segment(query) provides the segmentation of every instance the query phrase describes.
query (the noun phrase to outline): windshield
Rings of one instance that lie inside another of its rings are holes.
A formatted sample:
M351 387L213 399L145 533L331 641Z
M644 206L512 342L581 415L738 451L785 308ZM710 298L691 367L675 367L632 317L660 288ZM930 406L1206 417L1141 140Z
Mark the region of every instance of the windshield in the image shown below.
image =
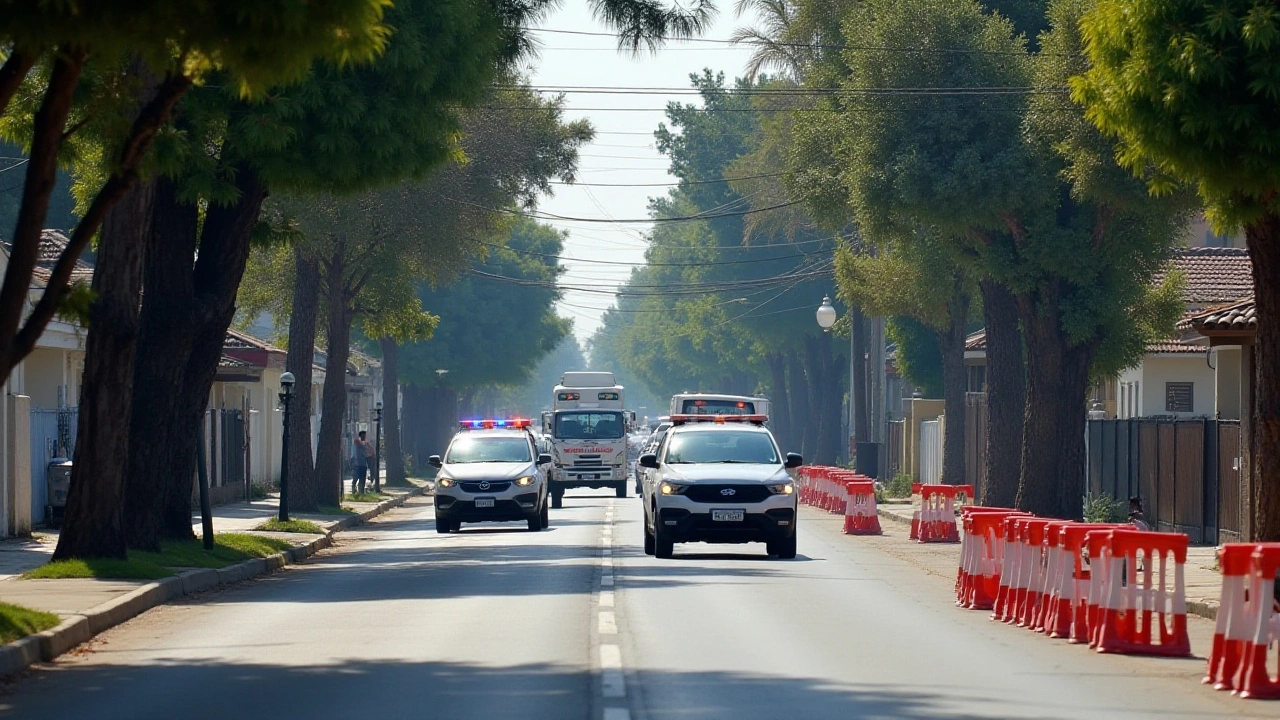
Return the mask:
M517 437L459 437L451 444L444 462L455 464L494 462L528 462L532 461L529 443L525 438Z
M554 437L564 439L618 439L623 437L624 424L621 412L595 412L585 411L560 413L556 416Z
M728 463L775 464L779 462L778 452L769 435L761 432L723 430L725 431L701 431L681 433L672 436L668 444L665 461L670 464L705 463Z
M755 404L749 401L714 399L685 399L681 410L682 414L711 414L734 415L755 415Z

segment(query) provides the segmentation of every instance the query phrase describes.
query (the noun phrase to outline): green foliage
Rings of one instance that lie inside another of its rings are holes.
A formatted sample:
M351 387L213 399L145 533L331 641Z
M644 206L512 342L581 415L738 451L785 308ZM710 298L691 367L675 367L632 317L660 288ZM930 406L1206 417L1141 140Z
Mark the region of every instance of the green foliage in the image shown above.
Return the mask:
M477 388L498 385L521 385L529 378L537 361L556 347L569 334L570 322L556 316L553 305L560 295L554 284L560 270L554 257L562 252L564 236L552 227L521 219L513 225L504 246L491 247L484 259L473 261L470 271L451 284L432 288L429 283L419 283L418 290L420 302L441 318L432 340L403 345L400 354L400 376L405 383L428 387L438 382L436 369L449 369L448 384L456 388Z
M892 498L911 498L912 492L913 478L909 475L901 472L897 474L886 483L884 489L886 496Z
M25 183L26 159L21 146L12 143L0 141L0 239L9 242L16 221ZM75 200L71 193L72 178L66 170L59 170L55 187L50 199L50 207L44 224L46 228L60 230L65 234L71 232L78 220L75 210Z
M56 614L32 609L9 603L0 602L0 644L7 644L32 634L40 632L55 627L61 623L61 618Z
M305 534L324 534L324 529L312 521L293 519L281 522L278 518L273 518L265 522L254 528L255 531L300 533Z
M1280 11L1271 0L1233 0L1229 2L1137 0L1100 0L1082 19L1083 47L1091 66L1071 82L1073 99L1085 105L1087 118L1119 142L1117 156L1121 165L1150 180L1153 190L1167 191L1177 182L1193 183L1218 228L1231 228L1280 211L1280 75L1276 49L1280 36Z
M915 385L926 398L943 398L944 387L942 372L942 359L937 333L920 321L908 316L897 316L889 319L886 324L886 335L896 346L896 362L898 371Z
M115 579L158 579L175 575L172 570L153 563L134 560L104 559L70 559L54 561L22 574L23 579L56 579L79 578Z
M52 562L24 574L24 578L43 579L72 578L127 579L156 579L171 576L173 568L222 568L245 560L270 556L291 548L292 544L286 541L243 533L222 533L215 535L214 549L206 550L199 539L163 542L160 552L131 551L127 560L63 560Z
M1128 502L1104 494L1098 495L1086 493L1083 498L1083 518L1086 523L1123 523L1127 521Z
M343 499L344 501L368 503L379 503L391 496L382 493L366 492L365 493L349 494L345 495Z

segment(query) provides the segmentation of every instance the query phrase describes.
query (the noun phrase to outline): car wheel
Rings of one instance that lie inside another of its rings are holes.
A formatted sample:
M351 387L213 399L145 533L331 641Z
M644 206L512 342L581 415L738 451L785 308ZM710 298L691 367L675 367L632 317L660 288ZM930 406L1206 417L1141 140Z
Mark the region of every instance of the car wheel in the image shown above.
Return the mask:
M534 514L534 515L527 517L527 527L528 531L540 531L542 528L541 518L540 514Z
M789 537L769 544L769 553L780 559L795 559L797 552L797 541L796 536L794 533Z
M545 529L549 528L549 514L548 501L544 500L540 514L540 519L541 529Z
M669 533L660 525L656 525L654 535L654 556L660 559L669 559L673 556L674 546L674 542Z
M563 491L559 492L553 492L551 496L551 507L554 509L558 509L562 508L563 500Z
M435 517L435 522L437 533L444 534L451 532L452 528L452 523L438 514Z
M645 522L643 527L644 539L643 537L644 551L646 555L654 555L656 550L656 545L654 535L649 531L647 522Z
M627 498L627 485L625 481L617 485L615 489L617 498Z

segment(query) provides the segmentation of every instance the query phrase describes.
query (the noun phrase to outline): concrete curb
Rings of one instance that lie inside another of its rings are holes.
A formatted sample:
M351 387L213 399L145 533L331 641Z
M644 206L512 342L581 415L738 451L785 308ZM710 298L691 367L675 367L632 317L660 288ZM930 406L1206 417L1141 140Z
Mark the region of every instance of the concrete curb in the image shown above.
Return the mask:
M1187 600L1186 604L1187 614L1198 616L1210 620L1216 620L1218 608L1218 604L1214 603L1192 600ZM884 512L878 509L878 514L881 519L890 521L899 524L910 525L910 519L893 513Z
M404 504L412 497L424 494L424 488L415 488L406 493L382 502L370 510L343 518L326 530L324 535L308 543L265 558L255 558L220 569L201 569L148 583L129 592L100 604L80 614L67 615L58 626L0 646L0 678L18 672L38 662L48 662L106 630L121 624L150 609L181 597L273 572L288 565L300 563L321 550L332 546L334 534L358 525Z

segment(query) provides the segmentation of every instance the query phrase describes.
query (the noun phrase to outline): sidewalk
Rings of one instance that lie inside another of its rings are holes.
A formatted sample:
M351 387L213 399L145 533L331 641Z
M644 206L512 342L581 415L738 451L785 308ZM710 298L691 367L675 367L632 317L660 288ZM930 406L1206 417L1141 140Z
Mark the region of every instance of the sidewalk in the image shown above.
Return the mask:
M1214 567L1216 563L1215 547L1209 546L1193 546L1189 548L1185 572L1186 595L1188 612L1211 620L1215 619L1220 600L1221 586L1221 575ZM953 578L958 572L960 544L932 543L919 543L905 540L904 545L915 549L912 553L939 571L947 570ZM919 509L919 505L891 502L878 505L880 519L909 527L913 512Z
M213 507L215 533L246 532L288 541L294 548L271 557L250 560L220 569L175 569L175 576L161 580L21 579L20 574L49 562L58 540L57 531L37 531L33 537L0 541L0 600L61 615L65 621L58 627L0 647L0 677L42 660L49 660L101 632L171 599L261 574L298 562L332 544L331 534L365 521L404 503L409 497L424 493L426 482L410 480L414 487L382 489L391 497L381 502L343 502L354 514L334 515L291 513L291 518L310 520L320 526L325 534L259 532L252 529L278 514L278 496L248 503L243 502ZM199 514L193 518L193 527L198 538L202 530Z

